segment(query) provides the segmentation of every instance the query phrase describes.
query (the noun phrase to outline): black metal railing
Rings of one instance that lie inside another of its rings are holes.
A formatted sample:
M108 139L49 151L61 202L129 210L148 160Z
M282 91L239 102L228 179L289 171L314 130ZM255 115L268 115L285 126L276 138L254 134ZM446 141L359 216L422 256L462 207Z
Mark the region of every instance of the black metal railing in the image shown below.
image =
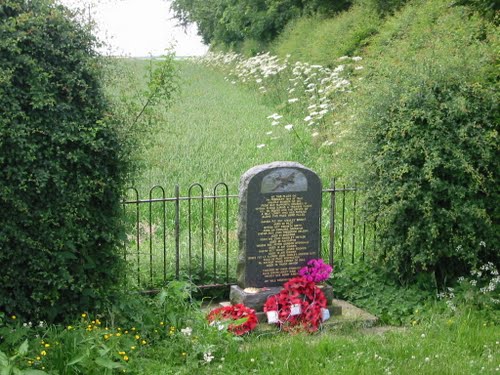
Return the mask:
M134 274L129 279L142 289L157 288L173 279L189 279L200 288L221 287L234 283L238 253L237 225L238 195L229 193L229 186L224 183L217 183L209 194L205 196L205 189L200 183L195 183L188 187L187 196L180 196L180 187L175 185L173 196L167 196L165 188L158 185L150 188L147 199L141 199L137 189L130 187L126 198L122 201L127 235L124 245L124 256ZM329 187L323 190L322 199L321 238L320 255L331 264L362 260L376 247L376 233L375 226L368 223L363 218L360 206L362 191L355 186L338 185L334 179Z

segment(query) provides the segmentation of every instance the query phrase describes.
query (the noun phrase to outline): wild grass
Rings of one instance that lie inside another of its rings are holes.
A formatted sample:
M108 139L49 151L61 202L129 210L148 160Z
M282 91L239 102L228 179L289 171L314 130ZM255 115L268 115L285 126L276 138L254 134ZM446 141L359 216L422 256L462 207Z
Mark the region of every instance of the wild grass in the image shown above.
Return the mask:
M299 374L303 373L326 374L338 373L347 374L451 374L492 374L499 370L500 347L498 342L499 328L492 322L485 322L475 313L464 311L452 317L436 316L413 328L385 330L372 329L354 330L329 327L323 332L313 336L301 334L291 335L274 332L252 334L241 343L238 350L214 354L214 359L209 363L202 363L197 371L206 374L245 374L249 373L266 374ZM158 347L149 349L145 355L149 360L138 359L135 368L147 368L145 374L188 374L192 370L191 366L181 366L172 368L159 360L163 349Z
M353 7L333 18L325 18L318 15L311 17L299 18L290 22L277 40L271 45L270 50L274 53L282 57L290 54L293 60L305 61L330 67L335 66L338 58L345 55L350 56L359 55L371 36L377 33L382 22L380 17L375 10L368 7L358 6Z
M307 127L303 118L314 110L306 108L311 102L288 104L288 75L274 82L283 87L285 105L261 93L244 88L226 71L181 60L179 67L182 92L168 112L156 107L151 115L151 123L137 152L140 168L132 182L137 191L127 190L126 200L171 198L175 196L175 186L179 185L179 197L194 197L179 200L179 234L176 238L175 201L133 204L124 205L127 229L126 254L134 274L133 282L145 287L157 285L178 276L189 278L197 283L220 283L234 280L238 247L236 231L237 223L237 198L239 177L248 169L256 165L281 160L297 161L314 170L319 174L325 188L330 187L332 175L328 168L332 149L310 137L314 126ZM370 227L362 225L358 201L357 218L353 222L353 195L350 191L336 194L336 238L333 244L335 255L344 255L350 259L354 256L352 243L359 249L373 247ZM332 256L328 237L330 220L328 212L331 202L330 196L325 195L323 200L324 212L322 227L324 233L321 254L326 259ZM149 61L132 60L119 62L132 71L136 87L144 87L143 76ZM316 121L321 124L322 108L329 108L327 102L317 103ZM196 198L226 194L226 185L218 185L215 192L214 187L221 182L227 183L228 198L205 198L203 202ZM273 125L272 115L279 111L285 115L278 125ZM307 65L293 67L300 75L309 69ZM304 87L296 86L295 96L303 95ZM289 121L297 125L290 131L283 126ZM329 79L329 74L338 74L324 71L323 76ZM337 181L337 188L346 187ZM369 241L363 242L363 233ZM356 249L356 259L361 256Z

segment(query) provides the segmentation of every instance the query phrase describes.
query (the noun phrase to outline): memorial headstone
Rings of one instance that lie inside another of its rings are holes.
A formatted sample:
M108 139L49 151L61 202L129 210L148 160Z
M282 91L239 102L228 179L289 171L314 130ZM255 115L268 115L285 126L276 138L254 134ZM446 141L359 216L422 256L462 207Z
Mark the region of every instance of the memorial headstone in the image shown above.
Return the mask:
M240 288L256 288L280 286L291 278L297 276L297 271L311 259L318 257L320 238L321 182L318 176L311 170L298 163L292 162L276 162L253 167L244 174L240 181L240 209L238 235L239 235L238 284Z
M321 201L322 193L320 178L313 171L296 162L276 162L257 166L247 171L241 178L239 192L239 221L238 225L239 251L237 274L239 284L231 286L230 299L232 304L242 303L256 310L260 321L266 318L262 309L267 298L278 293L285 282L298 275L298 271L314 258L319 258ZM322 289L328 301L333 300L333 288L325 284ZM341 315L341 308L329 305L331 315ZM323 318L327 319L325 311Z

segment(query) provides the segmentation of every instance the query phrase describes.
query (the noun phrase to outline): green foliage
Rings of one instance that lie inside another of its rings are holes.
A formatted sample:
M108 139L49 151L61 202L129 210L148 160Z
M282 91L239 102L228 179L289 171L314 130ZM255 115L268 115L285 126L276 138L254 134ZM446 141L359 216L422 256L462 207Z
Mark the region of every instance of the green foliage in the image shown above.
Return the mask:
M21 369L19 366L25 367L19 363L22 361L26 361L25 357L28 353L29 345L28 340L25 340L19 347L14 355L8 357L5 353L0 350L0 373L3 375L46 375L48 374L44 371L33 369Z
M150 297L123 293L110 313L95 316L82 313L78 319L71 319L72 324L65 327L58 325L38 325L34 326L30 323L21 323L17 317L7 316L0 311L0 374L28 374L85 374L94 375L121 373L143 374L146 367L173 368L180 367L194 369L200 368L208 363L207 356L216 355L220 358L230 350L235 351L237 342L232 334L208 325L204 312L199 309L199 304L191 300L191 285L179 282L172 282L155 297ZM151 364L151 357L158 358L158 362Z
M378 267L374 264L360 262L355 264L347 264L340 267L334 272L332 280L336 297L350 301L357 306L366 309L378 317L382 323L396 325L407 323L415 310L421 309L432 295L429 291L433 289L432 281L422 276L419 284L404 287L383 269Z
M254 40L261 44L269 43L280 33L289 21L302 15L318 12L329 14L347 7L350 3L345 0L338 1L316 0L310 1L298 0L174 0L171 7L182 26L193 22L197 24L199 32L205 43L215 45L237 47L246 40Z
M351 56L359 53L367 43L369 37L377 32L381 22L380 16L373 9L360 6L355 6L350 9L338 15L334 18L325 18L318 16L301 18L290 22L271 48L272 51L281 56L290 54L294 60L305 61L330 66L336 65L336 59L345 55Z
M409 6L390 22L390 26L376 38L371 47L373 60L370 79L357 94L358 117L355 126L364 133L368 144L364 171L366 183L370 188L366 204L379 225L381 259L404 280L420 272L434 272L439 286L465 273L477 264L491 261L497 265L499 255L496 247L499 242L498 223L499 217L497 184L499 176L498 151L498 89L494 71L495 56L498 46L494 27L464 8L450 8L442 1L429 1L424 5ZM489 246L479 246L482 240Z
M455 6L469 6L489 19L494 20L498 23L498 13L500 10L500 4L498 1L488 0L458 0L452 3Z
M500 318L500 278L498 269L493 263L489 262L471 271L469 275L460 276L453 287L449 287L438 295L443 300L451 312L466 308L481 311L484 317L488 317L498 322Z
M379 14L384 16L391 14L408 2L408 0L354 0L354 3L358 5L362 5L364 8L374 10Z
M78 311L103 308L109 301L115 288L119 287L122 262L117 250L120 240L120 197L124 178L128 168L126 150L113 122L101 87L101 69L95 47L96 43L87 28L77 23L66 9L48 0L24 1L5 0L0 6L0 141L0 260L2 267L0 277L0 309L31 319L58 320Z

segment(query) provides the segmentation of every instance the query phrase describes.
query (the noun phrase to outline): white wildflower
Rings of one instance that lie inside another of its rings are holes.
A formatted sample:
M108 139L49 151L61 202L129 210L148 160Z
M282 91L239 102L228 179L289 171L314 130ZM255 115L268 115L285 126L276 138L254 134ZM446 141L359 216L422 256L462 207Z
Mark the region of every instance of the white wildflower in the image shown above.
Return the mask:
M191 336L192 332L192 328L188 327L187 327L183 329L181 329L181 333L182 333L186 336Z
M278 120L282 118L284 116L277 114L279 113L275 113L267 117L269 119Z
M206 363L210 363L215 357L210 353L212 352L206 352L208 353L204 353L204 360Z
M261 144L257 145L257 148L260 149L266 146L265 144Z
M292 124L288 124L283 127L287 130L290 131L293 129L293 125Z

